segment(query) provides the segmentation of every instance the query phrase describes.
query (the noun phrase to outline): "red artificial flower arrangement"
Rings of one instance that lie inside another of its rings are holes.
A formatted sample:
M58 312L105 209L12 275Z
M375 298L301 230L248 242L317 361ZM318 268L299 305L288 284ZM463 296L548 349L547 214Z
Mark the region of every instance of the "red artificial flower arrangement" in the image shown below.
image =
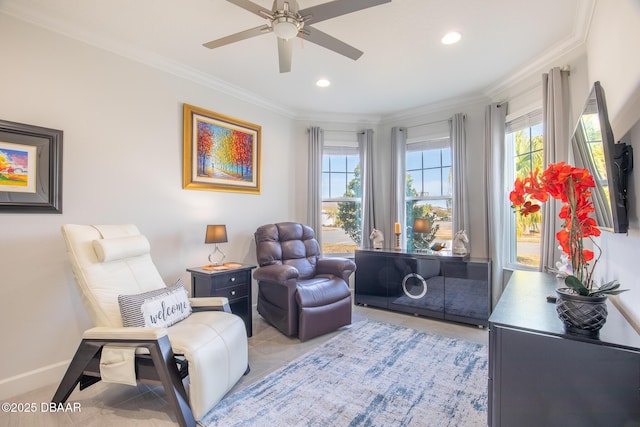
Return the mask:
M593 288L593 271L600 255L594 260L595 255L593 251L584 248L583 239L598 236L602 234L590 214L595 211L591 198L591 188L595 187L594 179L588 170L571 166L561 162L554 164L550 164L540 175L537 169L524 179L516 179L513 190L510 194L510 200L514 208L520 207L520 212L525 216L540 210L540 203L546 202L549 197L559 200L563 203L559 216L563 221L562 228L556 233L556 237L563 251L567 255L572 268L572 275L567 276L565 283L581 295L588 295L617 294L624 291L618 289L619 285L615 280L597 288ZM594 246L600 249L594 241ZM593 260L593 265L588 264Z

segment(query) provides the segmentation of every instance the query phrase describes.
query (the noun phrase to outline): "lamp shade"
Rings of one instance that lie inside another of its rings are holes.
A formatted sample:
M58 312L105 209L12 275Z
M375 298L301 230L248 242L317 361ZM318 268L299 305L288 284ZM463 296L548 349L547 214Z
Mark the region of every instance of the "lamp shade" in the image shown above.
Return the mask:
M427 233L431 231L431 226L429 220L425 218L417 218L414 220L413 229L413 233Z
M205 243L223 243L228 241L227 238L226 225L207 225L206 235L205 239Z

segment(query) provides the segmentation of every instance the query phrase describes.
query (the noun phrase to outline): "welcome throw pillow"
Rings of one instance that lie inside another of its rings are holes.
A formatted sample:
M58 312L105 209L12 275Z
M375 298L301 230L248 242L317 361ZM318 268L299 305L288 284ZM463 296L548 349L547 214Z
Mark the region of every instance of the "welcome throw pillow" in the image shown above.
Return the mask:
M166 288L133 295L119 295L118 300L124 327L168 327L184 319L190 315L192 311L187 292L180 278L174 285Z

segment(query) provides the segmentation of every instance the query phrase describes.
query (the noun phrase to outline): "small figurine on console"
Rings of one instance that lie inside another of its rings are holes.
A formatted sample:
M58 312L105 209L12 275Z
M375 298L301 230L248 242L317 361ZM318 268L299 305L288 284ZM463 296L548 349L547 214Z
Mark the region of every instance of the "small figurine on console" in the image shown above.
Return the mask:
M370 235L370 240L374 241L373 242L373 248L376 249L382 249L383 247L384 237L381 231L377 229L373 228L373 230Z
M466 246L469 242L468 238L464 230L459 230L455 235L453 240L452 251L453 255L467 255L467 248Z
M569 263L568 254L562 253L559 261L556 262L556 269L552 271L556 272L556 277L564 280L567 276L572 274L572 267L570 261ZM558 250L562 251L562 247L558 246Z

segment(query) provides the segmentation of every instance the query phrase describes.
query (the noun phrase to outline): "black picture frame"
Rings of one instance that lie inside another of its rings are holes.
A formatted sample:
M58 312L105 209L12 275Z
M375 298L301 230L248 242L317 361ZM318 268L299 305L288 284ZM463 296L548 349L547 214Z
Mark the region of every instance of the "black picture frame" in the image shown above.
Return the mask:
M28 179L33 180L33 189L29 191L1 191L11 188L0 184L0 213L62 213L62 157L63 131L59 130L8 121L0 120L0 147L17 147L34 155L29 160L30 175ZM0 172L6 174L14 169L3 168ZM36 167L31 169L34 162ZM25 173L21 169L19 173Z

